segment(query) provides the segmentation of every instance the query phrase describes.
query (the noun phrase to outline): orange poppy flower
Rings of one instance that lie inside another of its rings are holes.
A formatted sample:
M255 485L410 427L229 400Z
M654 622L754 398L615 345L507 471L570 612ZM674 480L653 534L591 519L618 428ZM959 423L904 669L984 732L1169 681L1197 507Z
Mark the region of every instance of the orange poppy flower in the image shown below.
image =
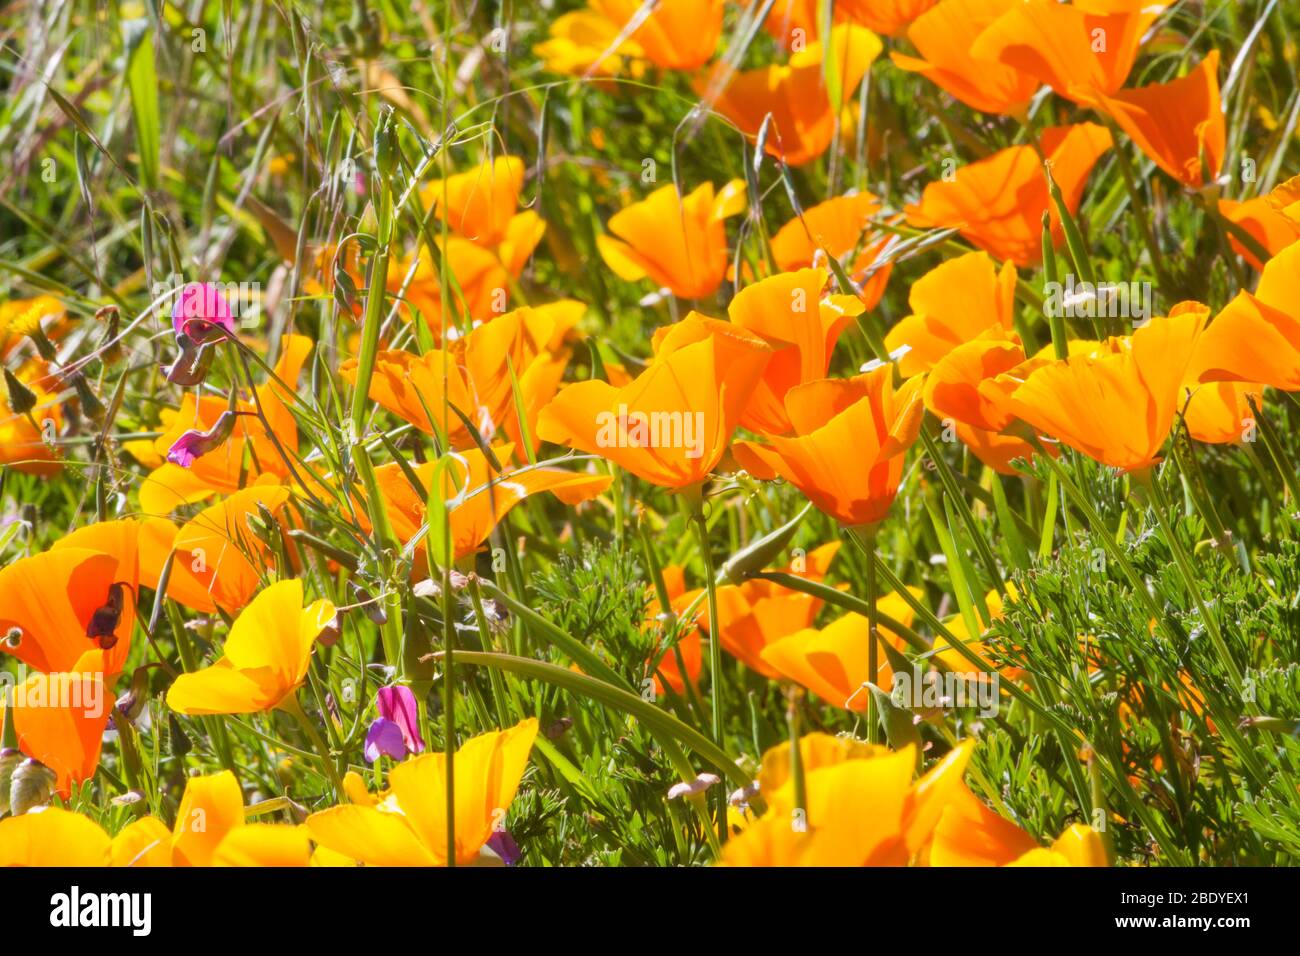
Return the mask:
M955 798L974 745L966 740L943 757L921 779L913 781L917 753L911 745L895 753L879 747L864 751L845 747L840 760L806 771L803 827L791 825L795 804L792 780L787 780L776 793L765 795L769 802L769 812L724 846L722 864L729 866L865 866L904 865L928 843L945 807ZM871 806L870 814L862 813L863 806Z
M1108 866L1104 844L1099 833L1082 824L1073 824L1048 848L1040 847L1035 839L1021 828L991 810L963 784L945 807L934 831L929 853L929 865L948 867L983 866Z
M702 66L712 58L722 32L724 0L661 0L629 36L646 58L659 67L667 69L688 70ZM640 0L588 0L590 6L618 26L620 32L636 16L644 5Z
M895 392L892 381L893 367L887 365L848 380L821 380L794 387L786 394L784 406L795 429L795 437L771 436L771 446L737 441L733 452L743 467L760 477L778 474L795 485L815 506L847 527L883 521L897 492L903 469L903 454L917 438L923 414L920 379L911 379Z
M388 775L390 789L376 797L362 791L353 798L362 800L312 814L305 823L312 838L321 846L347 858L379 866L445 866L452 855L458 865L474 862L511 804L525 770L538 725L536 718L528 718L510 729L482 734L465 742L454 754L455 807L453 849L448 853L446 809L447 773L445 752L426 753L395 765Z
M100 825L83 815L57 807L46 807L39 811L0 819L0 867L103 867L109 864L110 838Z
M783 406L784 397L791 387L825 377L837 339L854 317L863 311L863 304L853 295L822 295L830 275L824 270L811 268L768 277L738 291L727 309L732 323L762 338L775 349L761 380L748 402L741 424L755 431L766 434L785 434L793 428Z
M685 590L685 569L675 565L664 566L661 572L672 611L679 617L695 604L695 618L678 637L674 649L657 646L651 657L651 663L658 659L652 679L656 695L665 694L665 683L677 694L685 694L687 679L693 687L697 687L702 669L702 651L701 632L707 629L707 606L699 600L703 589ZM642 627L652 631L658 624L659 603L652 590L646 619ZM681 666L678 662L678 652L681 656Z
M1028 0L1012 5L980 34L969 51L974 59L995 62L1016 69L1051 87L1057 94L1084 105L1094 105L1098 94L1114 94L1123 86L1137 55L1143 34L1157 16L1150 8L1109 13L1092 12L1078 4L1068 5L1052 0Z
M989 390L981 391L981 386L985 381L1020 367L1027 360L1018 339L998 326L970 341L954 347L936 363L925 380L923 399L927 408L942 420L951 419L985 431L1000 432L1015 418Z
M157 817L147 816L131 822L111 841L111 865L118 867L179 867L218 866L305 867L309 862L312 851L305 827L286 825L245 823L244 799L237 780L228 770L213 775L192 777L187 780L174 825L170 830Z
M278 517L289 499L289 488L271 483L260 483L241 490L207 507L180 528L172 545L176 553L166 595L184 606L203 613L213 613L218 607L230 614L241 609L257 590L272 556L268 548L253 531L251 521L260 519L261 507Z
M638 281L647 277L681 298L705 298L717 291L725 275L728 263L724 219L745 210L745 189L742 181L734 180L715 194L712 183L703 183L682 200L672 183L655 190L645 199L621 210L609 219L608 228L618 239L607 235L597 236L598 248L606 264L621 280Z
M1122 90L1112 95L1098 94L1097 106L1117 123L1149 158L1170 175L1194 189L1218 177L1225 150L1226 129L1217 76L1219 52L1212 49L1196 68L1183 77L1167 83ZM1202 168L1203 158L1209 169Z
M120 672L130 648L137 604L138 571L132 556L80 547L62 547L16 561L0 571L0 632L10 638L1 648L43 673L92 671L114 675Z
M1208 326L1199 344L1193 364L1195 379L1201 382L1233 381L1262 383L1287 391L1300 391L1300 318L1296 317L1295 301L1300 287L1300 245L1300 240L1282 250L1265 264L1255 293L1240 291Z
M891 36L901 33L914 21L936 5L939 0L841 0L836 6L840 16L849 21L866 27L878 33Z
M1271 208L1279 214L1300 228L1300 174L1276 186L1265 198Z
M904 209L909 224L921 227L955 227L971 243L1019 266L1033 266L1041 262L1042 213L1050 212L1054 242L1059 245L1063 235L1038 152L1031 146L1023 145L1006 148L983 160L959 167L951 181L933 182L926 186L920 202ZM1077 211L1088 175L1096 161L1113 144L1109 131L1095 123L1045 129L1041 143L1071 215Z
M820 0L775 0L764 22L764 30L788 52L792 52L802 48L807 42L816 38L819 33Z
M71 787L93 777L99 762L102 738L116 699L108 689L103 674L89 671L34 673L13 689L9 706L20 751L53 771L56 778L55 789L65 799L70 796Z
M643 50L633 39L626 39L618 43L623 27L596 10L587 7L565 13L551 22L547 40L534 46L533 51L548 71L574 76L614 77L626 72L635 78L643 76L646 66Z
M760 339L728 323L708 319L692 314L657 337L657 352L647 369L622 389L595 379L566 386L539 414L537 430L542 439L603 456L655 485L676 489L701 483L718 462L771 355L771 349Z
M458 409L482 434L490 437L513 421L517 430L514 384L517 380L530 420L558 386L565 359L546 350L560 330L563 312L523 307L476 327L464 338L419 356L407 351L383 350L377 356L368 397L428 434L438 433L447 437L453 447L462 448L475 444L462 421L445 403ZM340 364L339 373L344 380L355 385L357 360L349 359Z
M1209 310L1194 302L1176 306L1167 318L1154 318L1128 338L1112 340L1091 354L1052 362L1033 371L1008 399L1008 408L1030 425L1098 461L1128 472L1154 465L1179 409L1183 383Z
M506 239L511 221L516 214L525 171L524 160L514 156L499 156L494 159L485 158L476 169L431 182L421 189L422 201L456 233L484 248L494 248Z
M866 235L871 218L881 211L879 200L870 193L862 192L833 198L804 210L802 218L797 216L781 227L771 240L770 246L779 270L790 271L813 266L825 267L824 254L833 255L860 286L860 297L866 310L874 309L884 292L892 269L892 263L887 263L873 271L868 271L893 240L889 236Z
M297 398L273 380L256 387L257 401L237 401L236 410L242 412L229 439L220 446L194 459L187 467L165 460L145 478L139 489L141 511L163 516L182 506L203 500L217 494L230 494L263 474L281 482L292 475L284 457L291 461L298 448L297 422L288 408ZM179 410L164 410L161 415L164 432L153 444L157 454L165 457L182 434L190 430L208 431L230 407L227 398L208 396L196 399L192 392L185 392ZM282 340L282 350L273 368L276 377L287 386L294 387L314 343L305 335L285 335ZM271 438L257 413L259 407L276 439Z
M453 453L451 472L442 472L442 493L447 503L454 558L473 554L509 510L530 495L549 491L571 506L599 495L612 482L612 476L586 474L558 468L527 465L496 472L479 448ZM377 483L394 532L404 545L412 540L425 521L427 501L417 493L400 464L393 462L375 469ZM412 470L427 492L438 473L438 461L416 465ZM499 462L509 462L513 451L512 445L504 444L492 448ZM425 548L416 555L417 572L427 570ZM369 522L364 507L357 512L365 530L369 531Z
M717 99L715 108L733 122L747 136L756 136L768 115L772 116L774 128L767 142L767 152L793 166L801 166L818 158L829 148L834 137L835 111L824 82L823 43L813 42L791 55L786 64L768 66L741 72L734 76ZM840 72L840 89L846 101L853 94L882 48L880 39L869 30L852 24L839 24L830 31L835 63ZM703 79L696 86L702 94L709 84Z
M1248 233L1272 256L1300 239L1300 221L1291 219L1279 212L1267 196L1259 196L1242 202L1222 198L1218 202L1219 211L1225 218L1241 227ZM1234 251L1245 258L1255 270L1262 270L1265 264L1234 236L1229 232L1229 240Z
M1025 108L1039 87L1037 79L1013 67L975 59L971 52L972 40L1020 0L945 0L918 16L907 30L908 38L920 53L919 58L895 52L891 54L894 63L902 69L921 74L952 95L973 108L990 114L1005 114L1017 112Z
M1192 438L1210 444L1231 444L1243 442L1254 431L1255 415L1248 400L1253 398L1255 407L1262 410L1264 403L1262 383L1219 381L1199 384L1187 382L1187 397L1183 410L1184 421Z
M927 371L956 347L970 341L989 329L1009 331L1013 325L1017 274L1013 263L1005 262L1000 269L986 252L973 252L941 263L914 283L909 292L909 304L912 314L899 321L886 335L885 344L891 353L907 348L898 362L900 373L908 377Z
M44 371L44 363L28 362L15 373L15 378L35 396L35 404L27 414L15 413L5 380L0 377L0 466L10 467L19 472L47 477L57 474L62 466L57 448L46 441L46 437L57 438L63 428L63 414L56 392L45 391L44 385L52 384L52 380Z
M303 607L303 584L298 578L274 583L258 594L237 616L223 645L222 657L209 667L178 676L167 691L167 704L173 710L186 715L258 713L276 709L303 684L316 638L334 618L335 606L323 598Z
M760 659L781 676L810 690L830 705L857 712L867 711L870 694L864 685L869 682L888 692L893 684L893 672L884 653L879 652L876 673L872 674L869 666L870 642L869 622L865 616L850 611L822 629L806 628L768 644L759 653ZM882 612L910 628L913 617L912 607L897 594L888 594L876 604ZM904 639L880 625L878 635L900 651L906 646ZM921 593L913 590L914 597Z

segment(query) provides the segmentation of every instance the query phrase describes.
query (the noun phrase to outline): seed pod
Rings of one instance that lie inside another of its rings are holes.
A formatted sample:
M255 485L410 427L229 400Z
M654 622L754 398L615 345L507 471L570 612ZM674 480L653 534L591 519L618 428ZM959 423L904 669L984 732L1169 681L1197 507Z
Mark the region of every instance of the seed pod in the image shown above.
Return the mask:
M9 408L17 415L26 415L36 406L36 395L29 389L6 367L3 373Z
M13 775L23 758L18 750L11 748L0 749L0 818L9 812L10 804L10 788Z
M55 773L35 760L28 758L20 763L13 772L9 789L9 810L15 816L21 815L36 807L47 805L53 794L56 777Z

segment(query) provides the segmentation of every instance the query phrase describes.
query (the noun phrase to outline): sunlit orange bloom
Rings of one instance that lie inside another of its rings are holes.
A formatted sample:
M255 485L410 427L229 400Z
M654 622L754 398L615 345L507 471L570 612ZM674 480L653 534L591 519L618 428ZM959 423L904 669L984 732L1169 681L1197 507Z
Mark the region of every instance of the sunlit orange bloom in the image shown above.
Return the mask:
M110 838L99 824L80 814L56 807L47 807L40 810L0 819L0 867L103 867L109 864Z
M1027 440L1013 435L990 431L973 427L958 421L955 426L956 436L978 460L1000 474L1014 475L1019 473L1012 463L1019 459L1029 460L1037 452ZM1055 457L1057 451L1049 444L1045 449Z
M941 263L914 283L909 292L910 315L899 321L886 335L885 344L892 353L906 346L907 351L898 362L901 374L906 377L927 371L956 347L970 341L989 329L1011 330L1013 323L1017 275L1014 265L1006 261L1000 269L987 253L975 251Z
M1027 360L1017 337L997 327L953 348L937 361L926 377L923 396L926 407L940 419L951 419L985 431L1001 432L1015 417L986 392L981 392L980 387L985 381L1018 368Z
M711 60L721 35L723 22L724 0L661 0L629 37L652 63L666 69L690 70L701 66ZM617 25L621 32L644 5L641 0L589 0L589 5Z
M211 666L178 676L167 692L167 703L173 710L187 715L256 713L275 709L304 682L315 640L335 616L335 606L323 598L303 607L303 582L293 578L267 587L242 610L231 626L219 659Z
M1000 259L1008 259L1020 266L1033 266L1041 261L1042 214L1050 212L1054 241L1059 245L1063 236L1055 207L1051 201L1042 162L1033 146L1023 145L1006 148L981 161L958 167L952 181L931 182L924 190L921 201L904 209L909 223L918 227L957 227L964 238ZM1113 144L1109 131L1094 123L1045 129L1041 142L1043 151L1052 164L1052 173L1072 214L1077 211L1086 180L1095 162Z
M644 52L634 40L626 39L618 43L623 27L596 10L589 8L580 8L557 17L550 25L548 39L534 46L533 51L547 70L568 75L581 76L589 73L597 77L613 77L628 71L635 79L645 72Z
M236 408L241 412L230 438L218 447L194 460L187 468L166 460L149 474L139 488L141 511L164 516L181 506L238 490L262 474L283 482L291 476L289 465L298 449L298 427L289 407L297 399L273 379L256 388L256 401L238 401ZM155 452L164 457L186 430L208 431L230 407L227 398L209 395L198 399L187 390L178 410L164 410L160 415L165 431L154 443ZM282 338L281 352L273 368L277 379L292 389L314 344L306 335L287 335ZM270 434L263 424L258 409L270 427Z
M15 729L20 751L54 771L58 793L66 799L71 794L71 787L93 777L98 766L103 734L116 699L106 685L102 673L80 672L34 673L13 689L11 705L7 709Z
M1296 306L1300 285L1300 241L1283 249L1265 264L1255 293L1240 291L1209 325L1201 338L1193 364L1193 373L1200 382L1234 381L1263 383L1287 391L1300 391L1300 311Z
M311 849L305 827L279 824L246 824L244 801L238 782L228 770L212 775L188 779L172 830L152 815L129 823L111 842L111 865L118 867L186 867L211 866L303 867L308 865Z
M437 476L441 475L442 493L448 504L453 556L458 557L473 553L510 509L530 495L549 490L569 505L592 498L604 491L612 480L612 476L587 474L553 467L524 466L515 468L503 464L510 461L513 447L507 444L493 447L493 453L504 466L504 471L496 472L478 447L454 453L450 468L439 472L437 460L411 468L427 493ZM395 462L376 468L376 480L395 534L403 544L410 542L425 522L427 502L412 485L401 465ZM357 514L368 531L369 524L361 508ZM417 563L423 562L423 547Z
M896 494L903 470L903 455L918 436L923 413L920 378L911 379L895 392L892 366L887 365L847 380L822 380L794 387L786 394L785 407L794 428L795 437L770 436L770 446L737 441L733 453L744 468L758 475L779 474L798 488L815 506L847 527L883 521Z
M378 866L443 866L448 861L446 807L447 773L445 752L434 752L411 758L394 766L388 776L390 789L378 795L357 794L363 800L314 813L306 820L309 833L318 844L351 859ZM510 729L483 734L466 741L454 755L455 821L453 858L457 864L472 863L508 810L523 775L538 725L536 718L528 718Z
M939 635L934 641L933 656L944 663L954 672L976 679L985 679L984 672L972 665L968 658L949 642L946 637ZM964 616L959 614L944 623L946 630L964 646L991 664L985 643L986 632L972 635L966 625ZM1005 617L1005 607L1002 595L995 589L987 592L984 597L984 605L994 623ZM1000 669L1000 675L1011 680L1018 680L1023 672L1020 668L1008 666ZM1019 596L1014 585L1008 584L1008 598L1013 601Z
M660 187L643 200L625 208L611 217L607 225L612 235L597 236L598 247L604 261L617 276L626 281L637 281L649 277L654 283L683 298L706 298L718 290L728 266L725 219L745 210L745 184L735 179L716 193L711 183L702 184L681 200L674 184Z
M1040 847L1035 839L1020 827L991 810L963 784L944 808L933 835L929 853L929 865L946 867L987 866L1049 866L1100 867L1108 865L1105 846L1098 832L1083 824L1071 824L1049 848Z
M702 652L701 631L706 628L707 606L702 599L702 589L685 590L685 569L675 565L664 566L661 573L672 612L680 617L694 605L695 620L684 625L673 647L657 646L651 657L651 663L657 662L652 679L656 694L665 694L665 683L677 694L685 694L687 678L693 687L697 687L702 669ZM657 626L660 609L657 596L652 589L643 628L652 630Z
M54 387L54 380L44 373L44 363L28 362L16 371L15 376L35 397L35 404L28 414L19 414L13 411L5 380L0 377L0 466L6 466L20 472L46 477L56 474L62 467L58 450L44 439L56 439L63 428L63 414L56 391L46 391L45 386Z
M820 0L775 0L764 22L765 31L788 51L798 48L817 37L819 33L819 12L821 5Z
M1270 201L1268 196L1260 196L1244 201L1221 199L1217 202L1219 210L1224 217L1242 228L1256 240L1271 257L1300 238L1300 221L1290 219L1278 211ZM1229 240L1234 251L1245 258L1256 270L1261 270L1265 264L1230 232Z
M731 322L768 342L775 349L760 383L751 396L740 424L764 434L784 434L792 428L782 402L791 387L825 377L835 345L841 333L864 308L856 296L822 294L830 274L823 269L809 268L772 276L747 286L737 293L727 309Z
M975 866L1002 866L1011 863L1039 846L1035 839L1020 827L991 810L963 784L945 808L935 829L929 851L929 864L938 867Z
M265 482L240 490L204 509L179 529L173 544L176 553L166 596L198 612L210 613L219 608L232 614L242 608L258 589L264 572L271 560L271 552L254 532L252 521L260 521L261 506L278 519L289 498L289 488ZM272 534L279 534L281 529L271 528Z
M429 183L421 191L422 200L441 219L445 219L450 227L465 238L487 248L495 247L505 239L510 221L516 214L525 171L523 158L511 156L500 156L493 159L485 158L479 166L472 170Z
M802 49L792 54L787 63L762 67L737 73L717 98L715 108L733 122L746 136L756 136L770 113L774 126L767 141L767 152L794 166L801 166L821 156L832 143L836 118L834 105L825 85L822 42L810 42ZM869 30L852 24L839 24L832 29L831 37L843 101L851 98L882 47L880 39ZM708 86L707 81L701 80L696 89L701 92Z
M395 349L378 352L368 397L428 434L444 434L455 448L471 447L475 441L454 409L458 409L480 433L489 437L512 424L518 430L514 387L517 380L533 439L537 438L532 428L539 407L553 395L568 356L563 352L556 354L546 351L566 320L562 310L522 307L478 326L463 338L420 355ZM340 376L354 385L358 361L349 359L340 364Z
M0 303L0 360L6 359L16 351L29 333L36 331L38 327L43 334L52 341L60 338L67 328L65 307L55 298L46 294L29 299L14 299Z
M997 62L1020 71L1053 88L1059 95L1085 105L1093 105L1098 94L1114 94L1123 86L1139 50L1141 39L1157 14L1150 9L1109 13L1093 13L1077 5L1066 5L1053 0L1030 0L1012 5L980 34L969 51L974 59Z
M1100 462L1127 471L1144 468L1155 463L1181 404L1182 386L1209 310L1193 302L1174 307L1169 317L1154 318L1127 339L1112 340L1094 353L1053 362L1033 371L1009 398L1008 407L1023 421Z
M720 585L716 590L722 647L753 670L773 680L781 674L761 657L763 649L782 638L810 627L823 604L821 600L801 592L790 590L765 579L753 578L739 585ZM694 626L679 642L692 682L698 679L701 658L700 635L709 635L708 607L700 598L703 589L685 590L683 569L671 565L662 571L674 612L681 616L691 605L695 606ZM808 553L780 570L813 582L822 582L841 543L831 542ZM672 687L680 693L683 688L674 653L665 654L660 666Z
M1300 228L1300 174L1290 179L1276 186L1265 198L1271 208Z
M892 269L892 263L886 263L873 271L869 271L891 242L889 236L868 234L870 219L880 211L879 200L870 193L862 192L833 198L804 210L802 218L797 216L788 222L772 237L770 245L778 267L784 272L812 266L826 267L825 254L835 257L860 287L860 294L865 310L874 309L883 294Z
M1068 827L1049 848L1035 848L1007 865L1011 866L1044 867L1104 867L1109 865L1105 846L1100 833L1085 824L1075 823Z
M973 39L1020 0L944 0L917 17L907 30L908 38L920 53L919 58L895 52L890 55L899 68L923 75L961 101L975 109L994 114L1012 113L1025 107L1038 88L1038 80L1012 67L975 59L970 52Z
M772 642L760 651L760 659L781 676L810 690L832 706L858 712L866 711L871 696L864 684L871 683L888 693L892 687L893 671L883 650L877 649L877 672L873 675L870 668L870 634L868 618L851 611L820 630L809 627ZM913 617L912 608L900 595L888 594L876 604L881 612L910 628ZM879 637L901 651L906 645L905 640L880 624L878 631Z
M656 355L644 371L621 389L602 381L590 380L566 386L539 414L537 429L543 439L605 457L651 483L668 488L681 488L701 482L718 462L772 353L764 341L729 323L703 318L693 313L656 338Z
M138 569L133 556L81 547L57 547L47 552L21 559L0 570L0 632L10 636L2 649L42 672L89 671L114 675L120 672L129 651L137 604Z
M763 794L769 802L769 812L724 846L722 864L730 866L903 866L928 842L945 807L953 802L974 745L965 740L941 759L921 779L913 781L917 753L911 745L898 752L873 750L865 754L847 749L842 760L806 772L803 828L791 825L794 803L793 780L787 780L775 794Z
M841 0L836 6L837 12L846 20L866 27L878 33L891 36L901 33L914 21L935 5L939 0Z
M758 673L774 680L780 673L762 658L763 650L780 639L810 627L824 602L810 595L782 587L771 581L755 578L738 585L725 585L717 588L719 624L723 648ZM840 542L831 542L812 551L781 570L811 582L823 581L840 546ZM705 614L701 621L701 628L708 634L708 620Z
M1226 126L1221 104L1217 74L1219 55L1218 50L1211 50L1196 68L1183 77L1164 84L1155 84L1097 97L1098 108L1115 120L1144 153L1166 172L1190 187L1199 188L1205 181L1216 179L1221 168L1225 149ZM1209 167L1203 169L1203 158Z
M1262 410L1264 403L1262 383L1220 381L1188 385L1186 404L1183 413L1185 423L1192 438L1207 443L1239 443L1249 439L1255 432L1255 416L1248 399L1253 399L1255 408Z

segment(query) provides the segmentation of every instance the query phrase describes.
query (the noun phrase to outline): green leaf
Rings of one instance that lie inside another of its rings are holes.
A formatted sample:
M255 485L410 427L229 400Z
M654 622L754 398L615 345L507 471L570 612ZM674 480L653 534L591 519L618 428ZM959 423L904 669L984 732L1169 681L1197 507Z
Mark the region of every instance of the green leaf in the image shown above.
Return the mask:
M455 654L456 663L492 667L542 681L565 690L590 698L642 721L653 734L664 736L690 749L739 786L747 786L752 779L727 753L698 731L629 691L587 675L543 661L503 654L458 650Z
M135 124L140 176L146 189L156 189L159 183L160 129L157 80L152 39L153 33L146 20L132 20L122 24L127 53L127 80Z

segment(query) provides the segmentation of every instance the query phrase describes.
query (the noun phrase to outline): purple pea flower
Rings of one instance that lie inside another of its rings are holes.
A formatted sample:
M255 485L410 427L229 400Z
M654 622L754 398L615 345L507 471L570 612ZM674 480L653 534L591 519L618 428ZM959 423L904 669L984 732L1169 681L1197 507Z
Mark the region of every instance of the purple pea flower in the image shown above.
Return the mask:
M394 685L378 690L377 701L380 718L394 723L399 726L407 754L415 754L423 752L426 746L420 734L418 705L415 695L408 686Z
M230 306L219 288L211 283L188 283L181 291L172 309L173 328L178 335L184 335L198 344L222 338L216 327L220 326L231 336L235 336L235 327Z
M522 852L516 841L508 831L503 829L493 831L486 844L507 866L514 866L522 856Z
M372 764L381 754L400 761L406 756L406 746L401 728L393 721L380 717L371 724L366 737L364 755L367 762Z
M208 430L190 429L179 436L168 451L167 460L184 468L189 468L197 458L215 449L226 442L232 434L236 417L243 413L227 410L221 414L216 423Z

